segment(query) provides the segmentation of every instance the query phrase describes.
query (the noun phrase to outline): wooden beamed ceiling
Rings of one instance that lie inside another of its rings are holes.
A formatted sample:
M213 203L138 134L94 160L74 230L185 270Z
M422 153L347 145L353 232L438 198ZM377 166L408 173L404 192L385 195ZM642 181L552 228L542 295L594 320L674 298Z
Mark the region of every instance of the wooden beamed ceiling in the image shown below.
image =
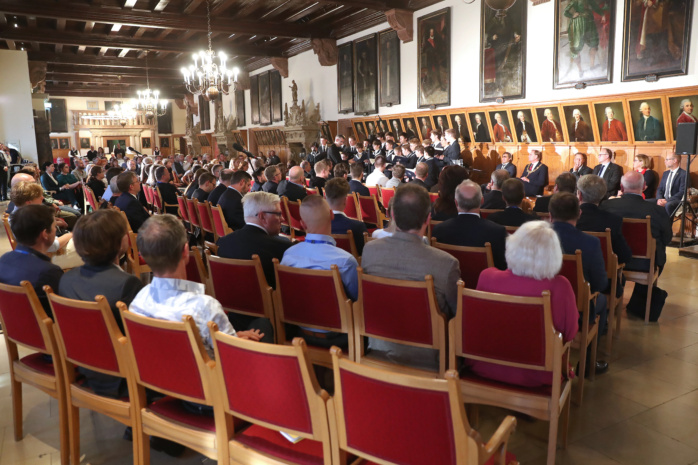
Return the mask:
M1 0L0 5L0 48L28 50L29 60L47 62L46 92L52 95L112 96L115 88L129 97L139 88L145 87L145 56L148 52L151 88L159 88L165 97L181 97L185 91L179 69L190 64L193 53L208 48L206 0ZM290 57L311 49L310 40L316 38L336 40L386 22L386 12L392 9L415 11L442 0L210 0L213 50L226 52L229 65L252 71L268 64L275 57Z

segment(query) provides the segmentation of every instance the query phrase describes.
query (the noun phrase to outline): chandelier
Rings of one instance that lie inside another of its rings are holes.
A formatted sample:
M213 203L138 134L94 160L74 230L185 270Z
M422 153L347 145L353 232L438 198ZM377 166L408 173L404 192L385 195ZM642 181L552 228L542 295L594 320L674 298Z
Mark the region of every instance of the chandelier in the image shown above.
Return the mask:
M231 89L235 92L237 83L237 79L239 71L237 67L229 70L226 66L227 56L223 53L216 54L212 49L212 37L210 13L210 0L207 0L208 47L208 51L201 51L193 55L194 64L181 69L184 79L187 91L193 94L202 94L209 101L215 100L222 93L228 95ZM218 63L215 62L218 57Z
M109 119L116 120L123 127L127 124L129 120L134 120L137 116L137 112L131 106L127 105L119 104L115 104L112 109L107 112Z
M149 120L150 120L156 116L162 116L166 114L167 101L159 99L159 90L150 91L149 82L148 53L146 49L145 53L147 89L137 91L138 99L131 99L130 105L135 112L142 114Z

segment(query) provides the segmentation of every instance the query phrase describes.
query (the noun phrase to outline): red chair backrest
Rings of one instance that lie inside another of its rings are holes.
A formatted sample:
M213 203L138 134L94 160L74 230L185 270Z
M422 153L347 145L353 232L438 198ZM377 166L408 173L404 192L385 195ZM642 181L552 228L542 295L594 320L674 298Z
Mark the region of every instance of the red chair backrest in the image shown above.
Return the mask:
M371 196L373 196L377 198L378 194L378 186L367 186Z
M219 206L212 207L211 208L211 213L213 220L213 225L215 228L215 233L220 237L226 236L228 232L225 223L224 225L225 220L222 214L221 207Z
M180 214L182 218L185 222L190 222L188 208L186 202L186 198L183 196L179 196L178 194L177 199L178 201Z
M84 190L86 199L93 211L96 211L98 208L96 200L93 193L92 189L86 186L84 186Z
M267 354L245 349L222 342L222 338L216 338L218 362L222 371L225 384L225 391L231 411L275 426L279 428L313 434L313 428L309 404L298 358L294 356L287 356L276 354Z
M191 257L186 265L186 279L193 282L202 283L204 282L199 271L197 260L193 256L189 256Z
M489 262L486 247L476 248L481 250L460 250L448 247L442 248L437 246L441 245L432 239L432 244L456 258L459 261L461 278L464 282L466 287L472 289L476 289L480 274L484 270L493 265Z
M306 194L309 195L314 195L318 194L318 190L317 188L313 188L307 187L306 190Z
M344 214L348 217L361 221L360 209L358 208L355 193L350 193L347 198L346 206L344 210Z
M394 384L368 377L339 367L339 384L336 388L336 392L341 392L342 405L347 438L347 447L361 453L380 458L390 463L409 464L435 464L444 465L457 463L454 438L453 424L448 391L436 391ZM419 418L419 427L415 427L413 418Z
M210 272L210 279L214 289L215 297L227 311L240 311L265 316L264 303L254 260L228 260L217 257L209 257L208 264Z
M644 222L629 222L624 219L622 227L622 233L628 244L631 250L633 257L638 257L649 258L648 249L649 251L648 236L648 225Z
M284 320L296 324L333 328L341 330L341 321L340 310L332 271L317 270L312 276L298 273L291 267L277 266L277 285L276 290L280 295L282 303Z
M142 185L146 201L149 205L153 205L154 200L153 199L153 195L150 186L146 183L142 184Z
M161 194L158 186L154 188L149 188L153 201L154 207L159 211L163 211L164 207Z
M575 296L575 301L579 296L579 288L578 284L579 280L578 271L578 265L576 259L576 255L563 255L563 261L562 266L558 274L564 276L570 283L574 292Z
M364 196L358 195L358 200L360 205L362 217L364 222L377 225L380 227L379 222L379 215L377 210L376 197L372 195L373 196Z
M382 204L387 210L389 203L390 199L395 195L395 190L393 187L392 189L388 188L381 188L380 191Z
M352 247L353 239L346 235L341 235L346 237L340 237L340 235L332 235L335 240L337 247L353 255Z
M3 224L8 240L10 243L12 250L15 250L16 246L16 241L12 232L11 227L7 218L3 218Z
M430 193L430 198L432 205L438 198L438 193Z
M0 312L3 322L3 329L6 337L15 342L43 352L47 350L46 342L39 325L35 311L32 307L31 301L27 293L34 293L34 297L36 294L31 285L25 286L16 286L0 285Z
M213 225L211 219L210 208L210 204L207 202L200 203L197 201L195 201L195 205L196 205L198 209L201 227L204 231L214 233Z
M195 199L185 199L189 218L192 225L196 227L200 227L197 209L195 202Z
M287 200L286 203L288 207L289 225L292 228L298 230L304 230L300 223L301 218L300 213L300 202Z

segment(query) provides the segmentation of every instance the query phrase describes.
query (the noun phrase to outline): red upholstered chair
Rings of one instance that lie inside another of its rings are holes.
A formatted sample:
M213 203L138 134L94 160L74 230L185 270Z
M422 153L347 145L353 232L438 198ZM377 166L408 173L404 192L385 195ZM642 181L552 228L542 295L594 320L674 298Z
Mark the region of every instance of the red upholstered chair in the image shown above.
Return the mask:
M317 190L319 189L315 188L306 187L306 194L309 195L317 195L319 191Z
M508 234L509 235L513 234L517 231L519 227L515 226L505 226L506 230Z
M301 240L305 234L304 228L301 224L300 207L301 201L291 201L285 197L281 197L282 203L282 210L285 210L286 216L290 230L290 235L291 239Z
M127 261L130 272L140 280L143 273L149 273L152 271L139 252L137 242L137 234L132 232L128 232L129 240L130 249L127 253Z
M305 182L306 188L309 188L310 186L310 178L306 178Z
M233 231L228 225L223 214L221 207L218 205L214 206L211 206L211 213L213 222L214 230L214 236L217 242L218 239L227 235L233 232Z
M466 289L461 281L458 287L458 307L456 315L449 323L449 370L458 370L459 359L464 357L505 367L515 367L539 371L552 372L552 385L532 388L518 386L481 377L470 371L461 372L460 381L462 401L466 403L492 405L520 412L550 422L548 436L547 465L555 465L558 425L562 423L561 439L564 448L567 444L571 384L566 375L566 368L569 357L570 343L563 344L562 336L553 326L549 292L543 292L540 297L521 297Z
M362 219L361 210L355 193L351 192L347 197L347 201L346 206L344 210L344 214L348 217L359 221L363 221Z
M154 203L153 193L150 187L147 183L143 183L142 185L142 189L147 203L151 212L153 211Z
M333 441L332 445L335 464L347 463L346 456L356 456L365 460L352 463L417 465L430 464L449 465L515 464L517 459L506 450L508 441L516 426L516 418L507 416L487 443L483 443L478 432L472 429L468 421L459 388L457 371L446 372L446 379L431 379L403 374L355 363L342 356L337 347L332 350L334 368L335 394L328 404Z
M482 209L481 208L480 213L481 218L486 219L490 214L502 211L503 210L497 209Z
M377 186L367 186L371 196L378 198L379 194L379 187Z
M359 261L360 257L358 254L352 230L347 230L347 234L332 234L332 236L336 242L336 246L350 253Z
M190 251L190 258L186 266L186 279L193 282L201 283L207 286L208 290L209 279L208 272L204 264L201 249L200 247L192 247Z
M276 278L276 289L274 293L274 306L276 317L277 342L281 344L289 344L285 329L285 323L311 328L348 334L348 355L353 358L355 351L354 328L352 317L351 300L347 298L337 265L332 265L331 270L315 270L295 268L280 265L277 259L273 259ZM331 367L331 359L328 349L310 345L308 352L312 362Z
M418 376L443 377L447 364L445 318L438 307L432 276L428 274L423 281L412 281L384 278L365 274L360 267L358 271L359 285L359 296L353 307L355 333L356 361L362 363ZM364 349L364 337L368 337L419 348L434 349L438 351L438 367L416 367L401 365L387 360L374 350L367 354Z
M66 385L68 421L70 436L70 456L72 465L80 465L80 408L85 408L110 417L133 429L133 443L134 463L138 463L137 458L143 445L135 419L136 415L135 405L129 400L134 396L129 396L125 399L116 399L99 395L81 385L76 379L76 367L82 367L104 374L127 379L129 383L129 394L134 392L134 387L128 379L129 364L122 333L118 327L110 307L104 296L97 296L95 301L80 301L57 296L49 286L44 286L54 315L56 338L61 355L61 366Z
M631 270L623 270L623 273L627 280L639 284L643 284L647 286L648 292L646 301L645 324L649 324L649 315L653 288L656 284L658 276L658 269L655 263L656 241L652 236L651 231L651 220L649 216L644 219L639 219L623 218L623 234L632 252L632 257L644 259L648 261L648 271L644 272Z
M429 196L430 194L430 198L432 205L438 198L438 192L434 193L431 193L430 191Z
M379 197L383 207L387 210L390 201L395 194L395 188L387 188L378 186Z
M223 464L228 464L228 447L221 446L225 428L218 428L214 417L192 413L181 404L182 400L210 406L214 406L213 369L215 362L211 360L202 344L200 333L190 315L184 315L182 323L149 318L129 312L123 303L119 303L126 334L131 377L136 391L131 400L135 403L137 430L142 436L142 444L149 444L149 436L157 436L179 443ZM146 388L154 390L167 396L148 405L145 393ZM142 447L136 463L147 465L150 461L150 447Z
M435 226L443 222L443 221L430 220L430 221L427 227L427 236L429 239L430 241L432 238L432 231Z
M153 207L156 212L161 214L165 212L162 197L159 190L159 187L149 187L148 185L147 189L150 193L153 202Z
M622 307L623 299L616 296L616 293L619 280L619 272L622 272L624 265L619 265L617 255L613 252L612 245L611 232L609 228L602 232L584 232L587 234L597 237L600 241L603 255L608 277L611 281L610 292L606 294L608 301L609 310L608 317L608 331L606 337L606 352L609 356L611 353L613 337L618 337L620 333Z
M197 228L201 228L201 226L198 209L196 205L196 199L190 199L184 198L186 204L189 221L192 226Z
M257 343L230 336L217 331L216 325L211 322L209 326L214 344L216 360L215 368L219 406L224 416L223 424L230 425L237 418L253 424L234 433L231 428L226 428L226 435L221 441L221 447L229 452L231 463L243 465L274 464L307 464L328 465L333 464L327 415L327 402L330 395L319 387L311 364L308 359L304 340L296 337L289 346ZM283 436L281 432L303 438L294 444Z
M14 441L20 441L23 437L22 383L30 385L46 393L58 401L58 411L61 465L67 465L69 460L69 443L68 416L66 404L65 381L60 367L61 355L58 349L53 329L53 322L46 314L31 284L27 281L23 281L19 286L0 284L0 322L4 331L4 336L9 364L14 436ZM19 347L31 350L31 354L20 358ZM53 363L47 361L43 354L52 355Z
M214 225L210 204L208 201L201 203L194 199L194 203L197 209L201 228L203 232L208 233L215 236L216 231Z
M582 323L580 329L572 343L572 348L578 350L579 355L578 391L575 401L578 405L582 404L586 368L589 364L590 380L594 380L596 362L598 335L598 316L593 323L589 323L590 313L590 302L594 300L599 293L591 294L589 284L584 280L581 251L577 250L575 255L563 255L563 263L559 274L567 278L574 291L578 309ZM587 358L587 349L591 345L590 359Z
M91 188L90 189L87 185L83 185L84 205L84 213L87 214L88 212L88 206L92 211L96 211L99 208L97 202L97 201Z
M546 221L550 221L550 213L548 212L531 212L534 213L538 216L540 220Z
M272 326L276 327L276 320L274 312L272 289L267 283L259 256L255 254L251 260L240 260L223 258L213 255L206 251L206 258L209 281L210 294L220 302L226 312L231 312L246 315L266 318L270 320ZM274 327L274 334L277 335L277 331Z
M3 223L4 229L12 250L15 250L16 246L16 241L9 222L9 215L5 214L3 216Z
M183 196L177 195L178 204L179 208L180 215L183 220L186 224L184 225L190 227L191 223L189 216L189 213L186 202L186 198Z
M484 247L468 247L445 244L437 242L435 238L431 238L431 243L433 247L440 249L452 255L459 261L460 265L461 279L464 281L467 288L476 289L480 274L483 270L494 266L491 245L488 241Z
M366 223L373 225L378 228L383 228L383 221L386 220L385 216L381 211L378 205L377 197L375 195L367 196L362 196L357 193L357 198L361 210L362 220Z

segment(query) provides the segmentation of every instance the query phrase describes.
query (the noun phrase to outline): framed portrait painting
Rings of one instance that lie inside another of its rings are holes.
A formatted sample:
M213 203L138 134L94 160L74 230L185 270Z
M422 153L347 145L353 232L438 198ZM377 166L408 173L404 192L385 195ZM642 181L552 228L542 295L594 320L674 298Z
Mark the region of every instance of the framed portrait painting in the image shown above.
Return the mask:
M433 120L434 128L440 130L443 136L445 130L450 128L449 120L447 114L434 114L432 116Z
M351 42L338 46L338 53L339 55L337 68L338 80L338 113L348 113L354 111L353 91L354 93L353 80L353 70L352 47L352 43Z
M334 142L331 134L330 125L325 123L326 124L321 124L321 137L322 137L326 138L330 143Z
M601 142L616 142L629 141L623 104L620 100L615 102L604 102L594 103L594 110L599 128L600 138Z
M58 148L58 139L52 138L50 139L51 143L51 146L52 150L57 150Z
M555 0L555 11L556 19L555 28L554 89L572 87L580 83L590 85L611 83L612 76L615 12L615 2L611 0Z
M480 102L494 101L500 98L507 100L525 98L526 28L527 0L515 0L512 6L504 12L492 8L483 1L481 7L480 79Z
M482 143L491 142L491 138L485 116L485 112L476 112L474 113L469 113L469 117L475 142Z
M502 109L497 111L490 111L489 116L492 127L494 142L499 143L514 143L514 138L511 129L511 124L506 110Z
M169 148L170 146L170 139L167 137L161 137L160 140L160 147L163 148Z
M417 19L418 57L418 108L426 108L439 106L450 105L451 78L451 9L450 7L428 14Z
M408 136L408 138L419 137L419 133L417 129L417 125L416 121L414 117L406 117L402 118L403 126L405 132Z
M80 138L80 148L83 149L89 149L90 147L90 138Z
M354 69L354 112L358 114L378 113L378 81L377 58L377 34L373 34L368 36L358 39L353 42Z
M151 148L151 139L148 137L144 137L142 138L142 142L141 144L142 148Z
M363 122L357 121L358 122L354 122L354 129L358 139L361 140L367 139L365 127Z
M70 148L69 139L65 138L61 138L60 140L59 138L59 143L60 149L65 150L69 149Z
M389 120L390 126L390 130L394 133L396 141L401 132L403 132L400 118L390 118Z
M379 93L380 107L400 104L400 40L396 31L391 29L380 33L378 39L378 51L380 92Z
M532 110L527 108L523 108L519 109L513 109L511 113L514 120L514 128L513 132L516 138L519 143L537 143L538 139L535 127L533 123L534 119L533 118Z
M585 103L578 103L580 104L563 105L563 111L566 121L568 138L571 143L589 143L595 141L594 132L592 128L592 122L589 104Z
M366 121L365 122L365 127L368 135L371 136L376 134L376 125L374 121L370 120Z
M630 100L628 101L633 131L633 138L636 143L647 142L666 141L665 126L665 122L662 102L662 98L650 98L652 99Z
M454 113L450 115L450 120L451 126L456 132L456 138L462 140L463 142L470 141L469 130L467 125L467 121L464 113Z
M693 6L693 0L673 0L669 1L639 0L639 1L625 1L622 80L627 81L648 79L653 80L660 76L687 75Z
M387 121L382 119L379 116L379 120L377 122L377 127L380 132L389 132L390 130L389 125Z
M676 140L676 129L678 123L698 122L698 116L694 110L694 106L698 103L698 95L681 95L677 96L669 96L669 113L671 117L671 126L673 133L673 139Z
M270 73L270 88L271 98L272 122L278 122L282 121L282 92L281 87L282 81L280 72L276 70L272 70Z
M418 122L419 128L421 135L422 140L430 138L431 132L433 128L430 117L426 115L418 116Z
M538 120L541 142L546 143L560 143L565 142L564 131L561 123L560 110L558 106L536 107L536 115Z
M236 122L237 127L242 127L246 125L245 104L244 90L237 90L234 95L235 95Z
M270 125L272 122L271 95L270 90L270 72L268 71L258 75L259 79L259 110L260 120L259 124L264 125Z
M260 124L259 101L259 75L255 75L250 77L250 88L251 110L251 118L252 124Z

